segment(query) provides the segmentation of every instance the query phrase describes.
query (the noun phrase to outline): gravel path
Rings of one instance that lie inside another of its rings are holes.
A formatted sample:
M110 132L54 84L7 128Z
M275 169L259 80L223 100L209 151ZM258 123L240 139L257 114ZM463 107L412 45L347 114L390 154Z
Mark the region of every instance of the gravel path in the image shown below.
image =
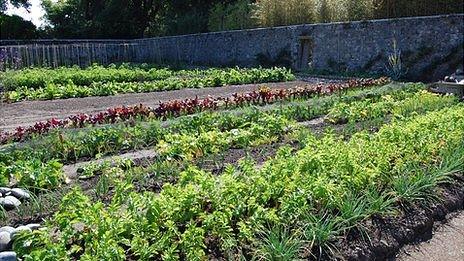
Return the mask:
M402 261L453 261L464 260L464 212L462 212L453 218L447 223L437 228L432 237L429 241L421 243L417 245L410 245L405 247L400 253L397 260Z
M84 113L91 114L106 110L106 109L119 106L126 106L142 104L153 107L158 105L160 101L164 101L178 99L194 98L196 96L203 98L209 95L213 96L229 96L237 92L246 92L256 90L263 86L275 89L285 88L302 87L308 84L314 83L335 81L318 78L306 78L302 80L280 83L253 84L210 88L194 89L186 89L170 91L146 93L126 94L113 96L97 97L78 98L47 101L29 101L10 104L0 103L0 131L10 131L19 126L27 126L35 124L37 122L47 120L53 118L64 118L79 113Z

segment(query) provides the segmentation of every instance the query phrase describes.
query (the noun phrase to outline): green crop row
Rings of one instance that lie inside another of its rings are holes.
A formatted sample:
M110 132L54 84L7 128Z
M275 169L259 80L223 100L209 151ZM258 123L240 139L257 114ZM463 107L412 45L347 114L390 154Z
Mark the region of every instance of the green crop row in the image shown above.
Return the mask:
M285 81L293 80L294 76L290 71L284 68L262 69L244 69L236 68L234 69L210 69L203 71L182 71L166 77L152 77L152 79L142 80L126 79L128 80L104 80L98 79L98 72L93 72L89 73L93 78L87 82L74 80L69 77L59 78L60 80L51 80L38 87L29 87L32 85L17 85L13 88L8 84L4 83L7 91L3 95L3 99L8 102L16 102L24 100L44 100L96 96L106 96L125 93L137 93L180 89L187 88L217 87L227 85ZM7 81L12 76L5 75L3 82ZM130 73L136 73L137 69L133 72Z
M77 66L73 67L49 68L31 68L19 70L9 71L2 73L0 82L7 91L15 90L19 87L26 87L32 89L42 88L50 84L64 84L72 82L78 85L89 85L94 82L123 82L150 81L164 79L175 75L174 71L167 69L159 69L153 68L146 70L138 68L134 68L127 66L117 66L113 65L108 67L94 65L84 69Z
M231 147L239 147L273 141L290 129L290 122L283 117L276 115L272 117L263 113L249 113L248 118L246 115L225 117L221 119L223 126L203 126L197 130L197 135L192 136L192 132L186 134L185 130L194 128L195 121L184 121L172 128L165 129L160 127L158 123L154 123L144 128L140 126L134 127L111 127L96 129L83 134L65 136L59 133L50 136L42 143L36 147L22 146L4 153L0 154L0 185L7 185L13 178L19 185L41 188L54 188L60 185L64 178L62 171L62 163L113 154L123 151L156 146L156 150L160 157L168 157L190 159L224 150ZM220 116L213 116L217 121ZM203 117L211 117L207 115Z
M330 110L326 118L330 122L335 123L364 121L378 118L382 118L390 114L405 117L409 116L412 113L421 113L447 107L457 103L458 101L457 96L442 96L438 94L434 94L424 90L417 92L400 92L389 95L382 96L380 100L376 99L368 99L351 102L341 102L334 105Z
M305 140L306 147L295 153L288 147L282 148L275 158L259 167L246 160L234 167L229 166L219 177L193 167L181 173L177 184L166 184L160 193L132 191L131 185L123 181L116 186L112 200L107 206L102 202L94 202L77 189L63 198L60 209L49 222L46 229L20 235L15 241L14 250L25 260L125 260L129 259L144 260L202 260L223 257L233 259L242 257L279 256L284 250L290 260L320 256L322 250L331 249L331 243L370 216L391 212L400 204L429 199L435 195L437 186L451 173L464 170L464 106L455 104L449 108L419 116L398 121L383 127L376 133L363 132L355 135L348 141L330 134L325 135L322 139L309 135Z

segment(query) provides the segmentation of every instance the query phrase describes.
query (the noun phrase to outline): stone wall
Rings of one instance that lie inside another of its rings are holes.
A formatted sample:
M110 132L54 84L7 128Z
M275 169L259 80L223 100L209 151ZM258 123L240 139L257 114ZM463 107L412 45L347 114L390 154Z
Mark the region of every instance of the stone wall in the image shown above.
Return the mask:
M70 44L43 44L37 43L22 45L40 51L41 46L58 46L58 57L64 56L63 61L75 61L80 55L80 60L94 60L103 63L125 61L159 63L176 63L192 65L226 66L286 65L299 70L311 69L317 71L384 73L389 54L393 53L393 41L397 42L398 49L402 52L403 64L406 68L408 78L412 80L435 80L463 65L464 25L464 14L453 15L379 20L342 23L316 24L222 32L190 35L107 42L98 41L92 42L87 41ZM69 53L69 47L73 45L80 51ZM56 59L58 65L62 60Z

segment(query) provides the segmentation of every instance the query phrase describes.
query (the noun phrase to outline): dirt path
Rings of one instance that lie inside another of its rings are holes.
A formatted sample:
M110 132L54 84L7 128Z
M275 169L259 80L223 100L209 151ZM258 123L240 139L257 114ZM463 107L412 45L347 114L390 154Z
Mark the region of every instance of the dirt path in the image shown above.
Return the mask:
M400 253L396 260L403 261L451 261L464 260L464 212L461 212L447 223L438 227L429 241L421 243L417 245L410 245L405 247Z
M317 78L307 78L303 80L281 83L251 84L246 85L196 89L188 89L160 92L129 94L101 97L93 97L46 101L31 101L9 104L0 104L0 131L10 131L19 126L27 126L52 118L64 118L77 113L85 113L89 114L99 112L113 107L143 104L147 106L156 106L160 101L164 101L178 99L194 98L196 96L203 98L209 95L214 96L229 96L236 92L246 92L256 90L263 86L276 89L283 88L302 87L310 83L327 82L328 80Z

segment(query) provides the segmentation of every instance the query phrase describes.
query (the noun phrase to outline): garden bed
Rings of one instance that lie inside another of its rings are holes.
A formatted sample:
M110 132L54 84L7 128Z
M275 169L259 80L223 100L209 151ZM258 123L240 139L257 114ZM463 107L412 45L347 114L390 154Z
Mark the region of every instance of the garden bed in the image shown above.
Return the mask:
M274 85L268 89L251 86L213 88L211 98L165 101L158 105L116 108L92 115L78 115L35 124L2 135L4 145L0 147L0 181L3 185L27 187L33 196L31 200L24 200L16 209L4 213L3 224L15 226L32 222L41 223L42 228L31 233L23 232L14 237L12 248L19 257L32 260L45 259L79 259L94 258L107 260L228 259L337 259L359 260L392 258L403 244L422 238L429 232L435 220L442 220L447 213L461 209L463 200L464 132L463 106L456 97L433 94L423 84L386 84L383 79L309 85L304 88L287 88L295 82ZM191 90L158 93L159 97L191 98L207 94ZM59 104L63 101L47 101L40 104ZM125 154L123 160L114 160L114 156ZM235 93L238 88L244 88L245 93ZM30 102L7 105L16 106Z

